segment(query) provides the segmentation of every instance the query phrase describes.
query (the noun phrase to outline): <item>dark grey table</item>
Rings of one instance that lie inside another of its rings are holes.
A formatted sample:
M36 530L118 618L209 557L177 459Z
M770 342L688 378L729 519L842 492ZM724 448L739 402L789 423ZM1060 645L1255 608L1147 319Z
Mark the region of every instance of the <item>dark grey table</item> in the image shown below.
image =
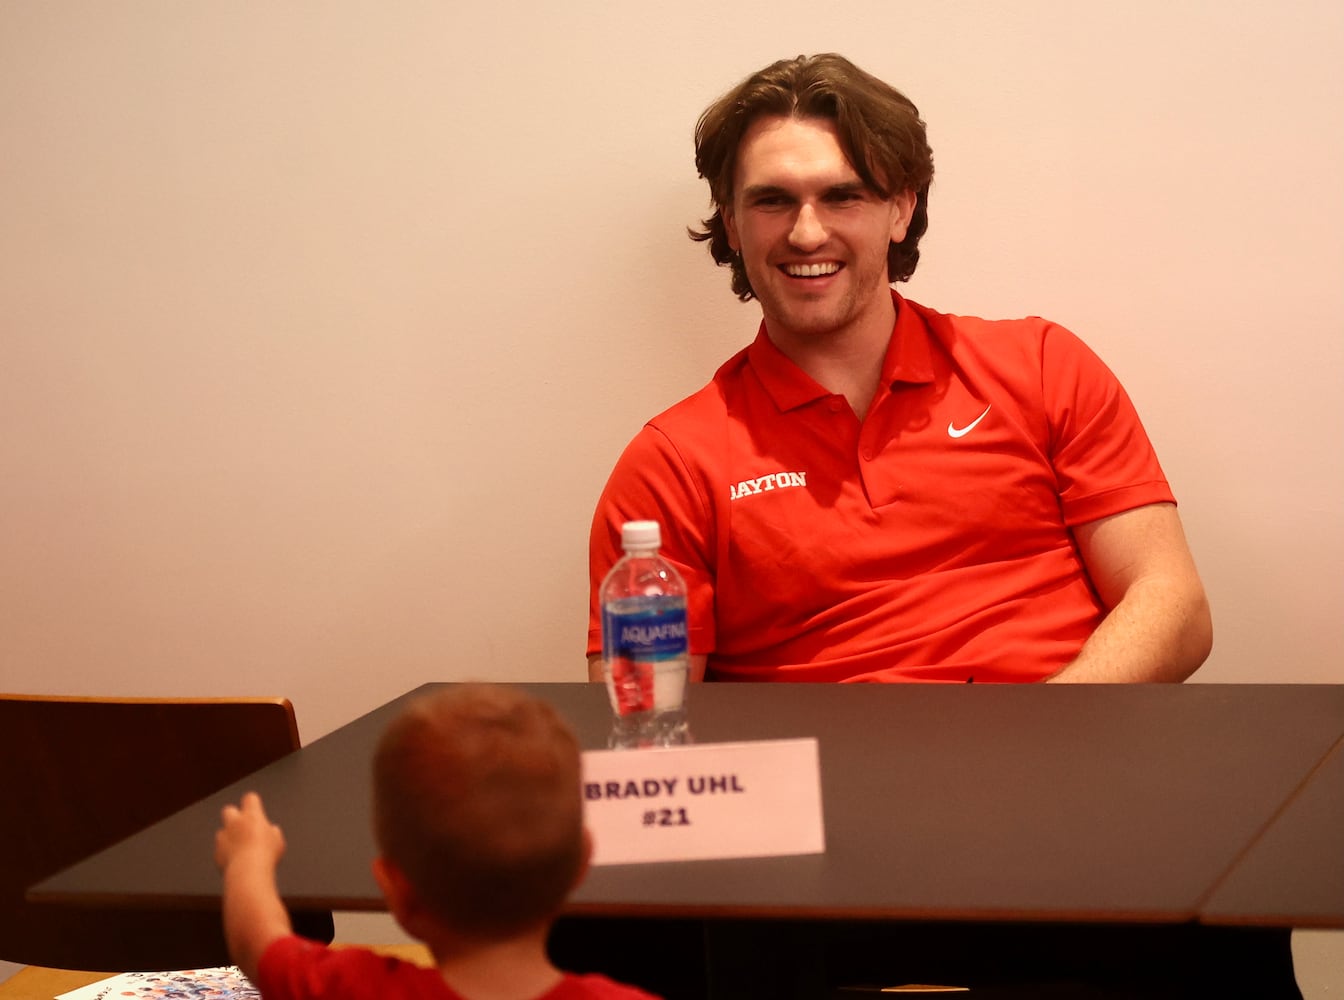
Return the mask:
M1103 927L1236 923L1262 927L1344 927L1344 894L1336 891L1344 841L1344 686L1270 685L985 686L979 685L693 685L689 705L693 736L700 742L815 736L819 739L827 845L825 855L594 868L567 911L576 918L638 917L695 927L703 920L741 928L860 921L917 925ZM219 882L210 857L219 806L254 787L286 831L289 849L280 871L281 891L293 906L350 910L383 909L369 866L368 761L373 743L405 698L373 711L249 779L33 887L31 898L171 907L218 907ZM604 746L610 716L601 686L576 683L523 685L553 703L574 726L585 749Z
M1208 924L1344 928L1344 742L1339 742L1254 841L1200 907L1199 919Z

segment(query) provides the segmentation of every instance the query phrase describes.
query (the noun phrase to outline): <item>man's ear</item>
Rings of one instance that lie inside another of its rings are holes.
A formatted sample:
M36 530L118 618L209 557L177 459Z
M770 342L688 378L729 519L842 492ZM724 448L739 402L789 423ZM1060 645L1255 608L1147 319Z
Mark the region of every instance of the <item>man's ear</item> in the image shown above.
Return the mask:
M391 914L402 929L419 940L425 940L424 914L415 890L401 870L391 861L381 855L372 860L372 871Z
M726 206L719 206L718 213L723 223L730 248L734 251L740 253L741 247L734 216L730 205Z
M890 200L891 210L891 231L890 240L894 243L901 243L906 237L917 201L916 192L907 190L893 196Z

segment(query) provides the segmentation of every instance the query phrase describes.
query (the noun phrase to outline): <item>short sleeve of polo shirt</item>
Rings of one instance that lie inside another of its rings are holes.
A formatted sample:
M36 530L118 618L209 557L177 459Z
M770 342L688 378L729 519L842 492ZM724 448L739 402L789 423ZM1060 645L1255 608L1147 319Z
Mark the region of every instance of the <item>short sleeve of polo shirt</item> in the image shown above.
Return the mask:
M437 968L421 966L363 948L333 948L295 936L287 936L272 943L261 957L257 984L266 1000L328 1000L333 997L348 1000L462 1000L462 996L448 985ZM594 973L585 975L564 974L560 981L536 1000L658 1000L651 995Z
M390 956L382 956L363 948L331 948L295 935L277 939L266 949L259 962L257 986L267 1000L303 1000L333 997L352 998L398 997L407 1000L461 1000L448 986L436 969L420 967Z
M662 555L677 568L686 584L689 650L693 655L713 652L715 640L712 516L707 496L673 442L658 428L649 423L632 439L615 466L597 506L590 534L589 557L590 585L590 621L587 651L590 656L601 653L601 613L598 596L603 579L622 554L620 540L622 523L631 520L657 520L661 525Z
M1042 337L1042 388L1049 424L1051 461L1054 468L1064 521L1072 527L1148 504L1175 501L1154 450L1130 398L1109 368L1077 337L1060 326L1047 325Z

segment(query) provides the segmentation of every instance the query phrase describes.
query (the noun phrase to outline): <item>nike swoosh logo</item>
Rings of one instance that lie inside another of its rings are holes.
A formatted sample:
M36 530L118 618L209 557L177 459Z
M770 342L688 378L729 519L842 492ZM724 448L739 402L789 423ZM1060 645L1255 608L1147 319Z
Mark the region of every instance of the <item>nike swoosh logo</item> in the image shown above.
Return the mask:
M956 428L952 422L949 422L947 432L950 437L956 439L964 436L977 426L980 422L988 413L991 407L987 406L985 410L969 424L962 428Z

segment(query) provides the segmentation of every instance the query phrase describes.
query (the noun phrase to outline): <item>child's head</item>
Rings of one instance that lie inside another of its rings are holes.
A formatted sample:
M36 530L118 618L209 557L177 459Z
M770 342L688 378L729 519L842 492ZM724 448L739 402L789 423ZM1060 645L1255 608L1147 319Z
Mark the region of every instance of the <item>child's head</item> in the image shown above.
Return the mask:
M589 850L582 819L579 749L574 735L549 705L514 688L474 684L448 688L417 700L392 722L380 740L374 759L374 831L385 865L395 869L414 898L414 908L451 934L480 939L503 939L548 923L582 874Z

